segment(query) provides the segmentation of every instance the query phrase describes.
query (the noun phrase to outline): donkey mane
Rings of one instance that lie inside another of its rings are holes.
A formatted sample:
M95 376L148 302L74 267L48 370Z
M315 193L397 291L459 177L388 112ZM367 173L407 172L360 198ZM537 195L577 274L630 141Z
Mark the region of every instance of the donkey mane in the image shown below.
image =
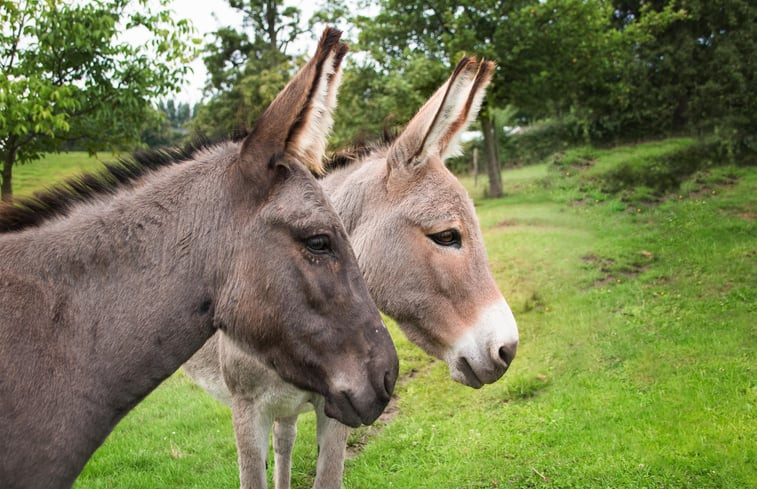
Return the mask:
M332 172L339 169L348 167L369 155L384 150L388 149L395 140L400 134L400 130L389 129L385 127L382 135L378 138L367 140L360 134L349 144L343 149L341 149L331 154L326 161L324 167L326 171L322 174L314 174L318 178L323 178Z
M76 205L94 200L100 197L110 195L163 168L185 162L193 158L198 152L215 147L226 142L240 142L251 132L244 128L237 128L230 137L213 140L201 135L183 147L165 147L136 151L127 157L119 158L114 162L104 163L102 169L72 177L36 193L32 196L15 199L12 203L0 203L0 234L15 232L39 226L57 217L65 216ZM313 171L314 176L321 178L338 169L347 167L371 154L388 148L398 136L400 132L385 128L381 137L371 140L358 136L346 148L331 154L325 163L325 173L321 174Z
M142 178L163 168L190 160L196 153L219 145L223 141L211 141L203 137L199 137L183 147L165 147L154 149L134 151L129 157L118 158L115 162L106 162L103 169L76 176L36 193L30 197L24 197L7 204L0 204L0 234L14 232L39 226L55 217L65 216L75 205L94 200L102 196L112 195L118 191L131 185ZM239 140L239 136L235 134L231 141Z

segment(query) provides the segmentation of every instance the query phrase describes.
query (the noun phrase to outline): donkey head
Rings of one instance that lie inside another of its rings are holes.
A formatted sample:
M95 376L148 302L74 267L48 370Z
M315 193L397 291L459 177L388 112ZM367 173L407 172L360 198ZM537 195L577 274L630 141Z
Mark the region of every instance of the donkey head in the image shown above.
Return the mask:
M454 380L476 388L495 381L503 375L514 358L518 342L518 331L513 315L491 275L479 225L472 202L461 184L444 166L444 160L459 151L459 136L477 115L495 63L466 58L460 61L450 78L424 105L386 152L377 154L386 157L383 196L374 200L387 202L372 221L364 223L365 229L353 231L353 246L360 257L366 279L380 308L395 319L408 337L429 353L446 361Z
M287 381L325 396L327 414L350 426L373 422L389 400L398 371L398 359L389 335L370 296L341 222L311 172L320 169L340 77L340 63L348 47L339 41L340 31L328 28L322 36L316 54L287 85L262 115L251 133L243 142L238 156L229 167L234 189L229 218L234 220L233 235L226 238L240 243L229 258L230 267L216 313L220 327L227 335L262 359Z

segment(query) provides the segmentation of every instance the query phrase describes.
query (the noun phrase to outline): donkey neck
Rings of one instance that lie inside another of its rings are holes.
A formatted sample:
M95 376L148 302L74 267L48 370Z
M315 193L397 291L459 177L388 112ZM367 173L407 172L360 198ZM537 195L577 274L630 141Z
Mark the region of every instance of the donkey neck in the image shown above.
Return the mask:
M217 169L194 160L163 170L136 188L118 193L113 198L77 207L65 218L19 234L0 237L16 253L24 256L16 270L50 285L73 316L71 323L78 342L90 343L86 361L93 362L90 353L96 353L95 362L105 362L107 368L98 372L99 377L105 372L120 374L143 367L142 363L157 363L164 378L174 370L210 335L207 313L211 307L218 269L213 268L219 257L212 255L214 247L202 238L217 230L208 228L219 221L206 211L209 200L217 207L223 207L223 192L208 190L220 182ZM119 361L111 356L120 352L129 356ZM161 356L155 355L155 344L160 344Z
M219 277L221 257L211 255L212 241L228 237L212 235L220 219L202 213L209 207L223 213L223 193L212 187L222 181L223 167L192 161L164 169L131 190L125 190L108 199L78 206L66 217L23 232L0 235L0 280L9 277L19 290L35 290L39 324L11 324L6 334L26 349L41 352L35 364L19 374L38 387L55 381L48 398L38 402L28 424L38 423L40 429L56 433L46 450L48 459L65 458L74 472L51 474L51 480L72 480L119 419L193 354L213 334L214 289Z

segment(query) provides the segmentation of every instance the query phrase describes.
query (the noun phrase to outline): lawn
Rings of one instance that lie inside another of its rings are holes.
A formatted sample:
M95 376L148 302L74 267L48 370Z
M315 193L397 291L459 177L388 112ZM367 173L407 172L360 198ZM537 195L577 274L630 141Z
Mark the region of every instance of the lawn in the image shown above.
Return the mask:
M495 384L475 390L450 382L446 366L422 353L392 327L400 356L401 376L396 389L398 411L390 421L356 431L350 440L357 454L347 462L344 486L349 489L406 488L757 488L757 433L755 367L757 344L757 172L754 168L714 167L687 176L674 188L651 195L644 185L626 192L608 190L605 177L627 161L645 161L645 154L668 151L658 143L582 153L581 162L568 158L504 172L505 198L480 200L483 189L464 177L463 182L475 197L493 272L520 325L521 345L511 371ZM235 449L229 409L218 404L179 372L170 378L122 421L80 475L77 488L232 488L238 486ZM292 475L294 488L311 487L315 468L314 416L302 415ZM669 144L670 152L689 143L677 141Z

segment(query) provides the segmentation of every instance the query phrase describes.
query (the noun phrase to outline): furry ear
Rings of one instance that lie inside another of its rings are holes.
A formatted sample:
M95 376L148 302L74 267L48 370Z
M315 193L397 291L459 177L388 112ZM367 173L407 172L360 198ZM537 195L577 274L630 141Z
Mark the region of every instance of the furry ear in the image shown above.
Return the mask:
M321 174L324 170L323 161L328 136L333 124L332 114L336 106L336 94L341 78L340 65L349 47L340 41L341 31L333 28L326 28L321 37L315 54L284 88L257 121L252 131L242 144L241 157L243 167L264 166L276 155L281 154L293 160L302 162L310 171Z
M493 62L484 60L479 62L474 58L463 57L457 65L449 79L429 99L411 120L392 146L388 154L388 162L390 168L415 167L425 165L430 155L436 155L443 160L460 152L459 136L477 116L487 87L491 79L495 66Z

